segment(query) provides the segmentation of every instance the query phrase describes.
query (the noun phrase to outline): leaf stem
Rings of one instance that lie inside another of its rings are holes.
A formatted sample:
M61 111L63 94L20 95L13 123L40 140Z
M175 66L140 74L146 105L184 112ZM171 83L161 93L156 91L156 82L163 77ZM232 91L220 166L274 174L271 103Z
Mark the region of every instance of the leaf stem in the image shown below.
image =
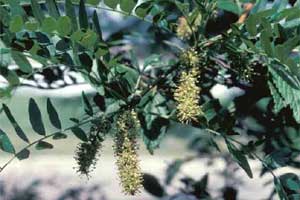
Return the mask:
M40 142L45 140L59 133L68 131L74 128L81 126L90 122L95 118L91 118L91 119L86 120L79 123L73 126L66 128L62 131L57 131L51 134L45 136L29 144L16 153L15 153L13 157L8 160L1 168L0 166L0 173L13 161L17 158L20 153L25 150Z

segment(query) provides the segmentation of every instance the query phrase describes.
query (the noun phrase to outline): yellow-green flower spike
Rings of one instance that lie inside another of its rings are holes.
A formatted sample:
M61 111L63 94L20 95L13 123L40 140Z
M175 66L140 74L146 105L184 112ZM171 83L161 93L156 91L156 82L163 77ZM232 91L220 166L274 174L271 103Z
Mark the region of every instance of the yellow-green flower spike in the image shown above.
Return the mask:
M194 67L198 66L200 62L200 57L199 59L198 52L193 48L191 48L187 50L182 53L180 57L180 61L183 62L181 63L188 67Z
M197 86L197 80L199 76L199 70L194 67L191 70L182 72L182 73L180 77L179 84L176 89L174 93L174 97L177 103L177 116L179 120L183 123L189 123L192 121L196 121L199 116L203 115L203 112L199 104L200 97L199 97L201 89Z
M118 173L120 181L120 185L121 185L125 194L130 195L134 195L140 192L140 190L142 187L143 178L142 177L142 173L139 165L139 161L137 152L138 146L136 141L139 125L136 113L132 111L126 111L118 117L116 128L117 130L115 141L115 145L114 149L115 151L115 155L117 159L116 163L118 168Z
M117 154L117 162L116 162L118 169L118 174L120 179L120 183L123 189L123 192L128 195L134 195L140 192L140 190L142 187L142 183L143 181L141 169L140 169L138 157L135 148L136 150L136 144L127 137L125 137L124 140L122 147L122 151L121 152Z

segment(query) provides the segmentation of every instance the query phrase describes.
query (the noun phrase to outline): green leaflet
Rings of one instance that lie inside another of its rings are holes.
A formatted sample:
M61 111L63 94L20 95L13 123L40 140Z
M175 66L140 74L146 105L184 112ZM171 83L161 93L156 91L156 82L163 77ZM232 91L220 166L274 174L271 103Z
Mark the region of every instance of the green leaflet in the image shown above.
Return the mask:
M83 29L88 29L89 24L88 23L88 18L86 9L85 2L84 0L80 0L79 9L79 20L80 28Z
M61 122L59 118L59 116L57 112L50 99L47 99L47 111L51 124L58 129L61 129L62 127Z
M70 34L72 30L72 20L67 16L64 16L60 17L57 21L57 27L56 27L58 32L62 37L66 36Z
M142 18L146 17L150 12L151 9L153 5L153 2L151 1L147 1L145 2L144 2L138 5L135 9L135 11L136 15Z
M276 113L280 112L280 110L287 106L284 99L283 98L279 92L274 84L270 81L268 83L270 91L272 95L274 103L274 107L273 109L274 113Z
M120 0L104 0L104 4L109 7L113 9L115 9L118 4Z
M24 141L28 143L29 143L29 139L28 138L24 132L15 119L10 110L5 104L1 105L3 106L4 113L5 113L11 124L14 128L17 135Z
M20 81L18 76L17 76L16 72L8 69L9 68L3 67L0 66L0 75L2 75L8 82L10 86L15 86L19 85Z
M14 33L21 31L23 28L24 21L23 20L22 16L18 15L14 16L10 21L9 26L9 30Z
M82 129L78 127L75 127L71 129L71 130L76 137L81 140L85 142L89 141L88 140L88 138L86 134Z
M252 170L251 169L247 159L243 152L238 149L231 143L227 140L226 139L226 143L229 151L233 158L244 170L250 178L253 178Z
M44 141L41 141L37 143L35 147L37 149L35 150L40 150L53 149L53 145L49 143Z
M49 12L51 16L57 19L57 17L58 19L60 15L57 5L58 4L54 1L56 0L46 0L47 5Z
M33 98L30 98L28 110L29 112L29 119L33 129L35 132L41 135L45 135L46 133L43 122L42 117L41 111L40 110L37 104Z
M65 6L66 14L71 20L72 27L72 31L75 32L78 28L78 24L76 15L74 6L73 5L71 0L65 0Z
M28 149L24 149L22 150L16 154L16 155L19 160L23 160L29 158L30 154L30 151Z
M25 73L31 73L32 71L32 67L28 60L27 59L21 52L13 51L12 50L11 55L12 57L22 72L23 71Z
M31 0L31 5L33 14L36 19L37 19L41 24L44 18L45 18L44 13L43 13L41 8L37 0Z
M127 13L131 13L134 8L136 5L138 1L136 0L120 0L120 6L121 10Z
M299 123L300 123L300 90L295 89L290 86L284 79L280 77L278 73L270 67L268 69L272 76L272 81L278 92L279 93L274 93L274 88L270 87L274 102L276 104L275 111L277 111L277 112L284 107L283 104L283 100L286 105L288 105L292 109L295 120ZM280 100L279 101L278 95L280 95L284 99Z
M234 13L239 15L240 14L242 13L242 9L240 5L238 4L242 4L238 1L234 1L224 0L218 0L218 8ZM237 2L239 3L236 3Z
M0 128L0 147L3 151L14 154L15 153L15 149L9 138L5 132Z
M90 103L88 98L84 92L82 92L82 100L84 108L85 111L88 115L93 116L93 108L91 104Z

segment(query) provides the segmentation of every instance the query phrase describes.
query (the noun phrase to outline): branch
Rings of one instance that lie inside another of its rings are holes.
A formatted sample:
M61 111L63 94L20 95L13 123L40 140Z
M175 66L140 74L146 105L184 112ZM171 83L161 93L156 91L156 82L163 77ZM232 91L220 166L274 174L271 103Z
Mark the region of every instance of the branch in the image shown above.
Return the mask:
M45 140L59 133L65 132L77 127L81 126L90 122L95 118L92 118L85 121L82 121L82 122L75 125L67 128L62 131L57 131L51 134L45 136L29 144L16 153L15 153L13 157L6 162L1 168L0 166L0 173L13 161L17 158L20 153L25 150L40 142Z

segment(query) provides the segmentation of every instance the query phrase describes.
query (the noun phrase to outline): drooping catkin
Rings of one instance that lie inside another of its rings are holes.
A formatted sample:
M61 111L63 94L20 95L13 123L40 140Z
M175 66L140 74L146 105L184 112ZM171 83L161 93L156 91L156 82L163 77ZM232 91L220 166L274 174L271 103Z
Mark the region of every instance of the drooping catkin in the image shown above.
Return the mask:
M97 119L93 124L90 129L88 140L87 142L83 142L79 143L75 151L75 155L74 157L76 161L77 165L76 169L77 169L78 174L87 176L88 178L90 177L90 173L94 170L102 149L102 143L104 140L104 135L109 131L111 127L111 123L106 119L101 117L98 121Z
M77 163L77 171L80 175L84 175L88 177L89 178L90 177L90 173L94 170L96 164L101 151L102 145L102 140L98 138L96 134L91 133L87 142L83 142L79 143L76 150L75 151L75 155L74 157Z
M200 105L199 106L200 94L201 88L197 86L199 74L200 74L199 70L197 68L193 67L188 71L183 71L180 76L179 83L176 88L174 94L174 98L177 103L177 116L179 120L183 123L188 123L192 121L196 121L199 116L203 115L203 112Z
M182 52L182 54L180 56L180 60L183 65L187 67L194 67L199 66L200 62L199 54L198 53L196 49L194 48L190 48Z
M142 186L143 179L141 169L139 165L139 161L137 152L138 148L137 140L137 136L139 124L135 111L125 111L118 117L116 127L115 146L114 144L115 155L117 160L116 163L118 169L118 173L120 181L120 185L121 185L125 194L132 195L139 193Z

